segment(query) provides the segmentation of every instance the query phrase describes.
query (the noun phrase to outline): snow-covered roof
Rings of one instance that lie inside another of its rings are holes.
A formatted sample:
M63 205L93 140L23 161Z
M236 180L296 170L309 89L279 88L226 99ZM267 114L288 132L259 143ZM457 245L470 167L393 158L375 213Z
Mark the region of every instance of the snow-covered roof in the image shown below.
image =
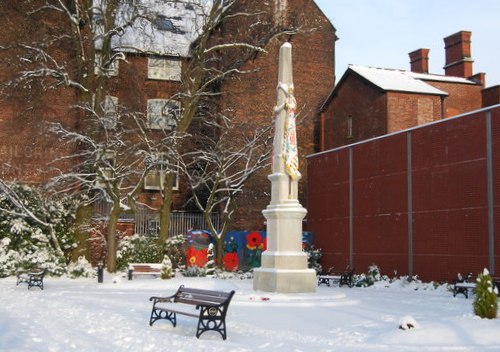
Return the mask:
M422 81L431 81L463 84L476 85L477 82L464 78L460 77L431 74L417 73L409 71L394 69L367 67L354 65L349 65L349 68L381 88L385 90L415 92L431 94L448 94Z
M167 1L163 0L135 0L131 3L124 2L117 17L117 24L122 25L134 18L133 26L126 26L124 30L112 38L112 50L124 52L144 52L161 55L188 57L191 43L195 40L203 28L204 23L211 2L204 0ZM96 46L100 46L99 41Z
M349 69L356 73L380 88L387 91L397 91L419 93L437 95L448 95L446 92L442 91L423 81L422 78L415 77L415 73L402 70L390 69L367 67L363 66L349 65Z

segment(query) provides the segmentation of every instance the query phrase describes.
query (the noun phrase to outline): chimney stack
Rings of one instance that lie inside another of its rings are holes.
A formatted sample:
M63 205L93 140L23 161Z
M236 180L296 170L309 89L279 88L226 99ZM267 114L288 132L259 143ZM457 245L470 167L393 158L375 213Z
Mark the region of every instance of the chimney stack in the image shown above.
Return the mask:
M461 31L444 38L445 46L446 62L444 68L446 76L451 76L467 78L471 77L473 74L473 61L471 55L471 31Z
M424 49L422 48L409 53L411 69L412 72L417 73L425 73L425 74L429 73L429 49Z

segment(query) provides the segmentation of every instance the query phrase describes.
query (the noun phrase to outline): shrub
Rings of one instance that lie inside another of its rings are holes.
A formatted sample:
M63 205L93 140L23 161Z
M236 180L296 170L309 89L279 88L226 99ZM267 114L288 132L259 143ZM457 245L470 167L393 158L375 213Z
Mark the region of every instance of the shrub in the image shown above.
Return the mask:
M205 277L206 275L206 269L195 266L189 266L184 270L182 271L182 275L186 277Z
M42 267L49 273L53 275L63 275L66 271L66 265L71 252L75 245L74 230L74 224L76 205L76 201L68 197L57 197L46 194L41 188L12 183L5 185L5 192L0 192L0 244L0 277L5 277L35 267ZM27 210L23 215L15 203L22 204ZM55 237L63 254L61 255L54 243ZM35 218L41 220L36 222ZM54 238L50 238L52 233Z
M135 262L138 263L161 263L164 257L163 246L159 244L156 238L152 237L135 234L134 236L125 237L120 241L119 248L117 255L117 268L121 270L125 269L129 263Z
M379 267L377 265L373 264L372 265L368 267L368 271L365 275L365 272L355 276L354 281L356 286L359 287L365 287L372 286L375 282L380 281L384 279L385 280L386 278L381 276Z
M184 235L180 234L176 236L169 237L165 243L164 254L168 256L171 260L173 269L177 269L183 267L186 260L186 256L187 246L186 241Z
M314 247L316 246L312 245L310 246L304 250L306 252L308 261L308 268L313 269L315 270L317 274L321 274L322 270L322 265L320 264L321 256L322 258L322 253L320 248L316 248Z
M498 307L497 296L498 292L497 288L493 286L491 277L487 269L485 268L482 273L479 274L477 278L475 297L474 304L473 302L474 313L480 317L483 318L493 319L497 317L497 311Z
M71 263L68 265L67 270L68 273L71 278L76 278L81 277L92 278L96 276L96 271L88 261L82 256L80 256L77 261L78 262Z
M172 263L168 255L164 255L164 257L162 263L160 277L163 279L169 279L173 276L173 272Z

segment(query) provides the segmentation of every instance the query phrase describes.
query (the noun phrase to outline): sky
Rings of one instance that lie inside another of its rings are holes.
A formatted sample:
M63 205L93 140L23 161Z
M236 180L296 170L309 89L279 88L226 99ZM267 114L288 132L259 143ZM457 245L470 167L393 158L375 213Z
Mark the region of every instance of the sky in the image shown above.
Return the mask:
M459 31L464 30L472 32L471 45L474 73L486 72L486 87L500 85L500 0L326 0L316 0L316 2L336 28L339 39L336 44L336 69L337 81L341 78L349 64L409 70L410 66L408 53L421 48L430 49L429 58L430 74L444 74L443 67L445 63L444 38Z

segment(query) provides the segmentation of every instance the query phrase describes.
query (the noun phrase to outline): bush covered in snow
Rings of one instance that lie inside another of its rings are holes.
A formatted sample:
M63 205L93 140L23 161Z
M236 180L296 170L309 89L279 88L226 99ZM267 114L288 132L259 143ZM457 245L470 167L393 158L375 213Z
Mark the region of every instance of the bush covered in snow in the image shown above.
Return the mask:
M194 266L190 266L181 271L182 275L186 277L204 277L207 275L205 267L200 267L196 266L192 265Z
M0 277L14 275L20 271L35 267L45 268L51 275L61 275L65 273L69 255L75 244L73 228L76 203L69 198L59 198L46 195L38 188L14 183L10 184L2 183L3 188L0 194Z
M118 270L123 270L127 267L128 263L161 263L164 257L163 246L158 243L157 239L153 237L136 234L134 235L125 237L120 240L119 247L117 254L117 266Z
M72 263L68 264L67 268L67 272L70 277L73 278L83 277L88 278L92 278L96 277L96 269L92 267L92 265L87 261L85 257L80 256L77 261Z
M475 293L475 300L473 304L474 312L478 317L484 318L493 319L497 317L498 304L497 300L497 296L498 292L497 288L493 286L491 277L487 269L484 269L482 273L478 275Z
M321 274L322 270L322 266L320 262L322 255L321 249L317 248L313 245L312 245L303 250L306 252L308 261L308 268L313 269L315 270L317 274Z
M368 272L366 273L362 273L358 275L355 275L354 280L356 286L359 287L365 287L372 286L375 282L382 281L387 281L390 279L386 276L382 276L380 272L380 270L378 266L374 264L372 264L372 265L368 267Z
M173 272L172 263L168 255L165 255L162 262L160 277L163 279L169 279L173 277Z
M118 270L123 270L127 267L128 263L161 263L166 255L171 262L172 269L177 269L185 260L185 239L183 235L174 236L167 239L166 243L163 245L159 243L156 237L147 236L136 234L132 236L126 236L120 240L119 247L117 254L117 266Z

